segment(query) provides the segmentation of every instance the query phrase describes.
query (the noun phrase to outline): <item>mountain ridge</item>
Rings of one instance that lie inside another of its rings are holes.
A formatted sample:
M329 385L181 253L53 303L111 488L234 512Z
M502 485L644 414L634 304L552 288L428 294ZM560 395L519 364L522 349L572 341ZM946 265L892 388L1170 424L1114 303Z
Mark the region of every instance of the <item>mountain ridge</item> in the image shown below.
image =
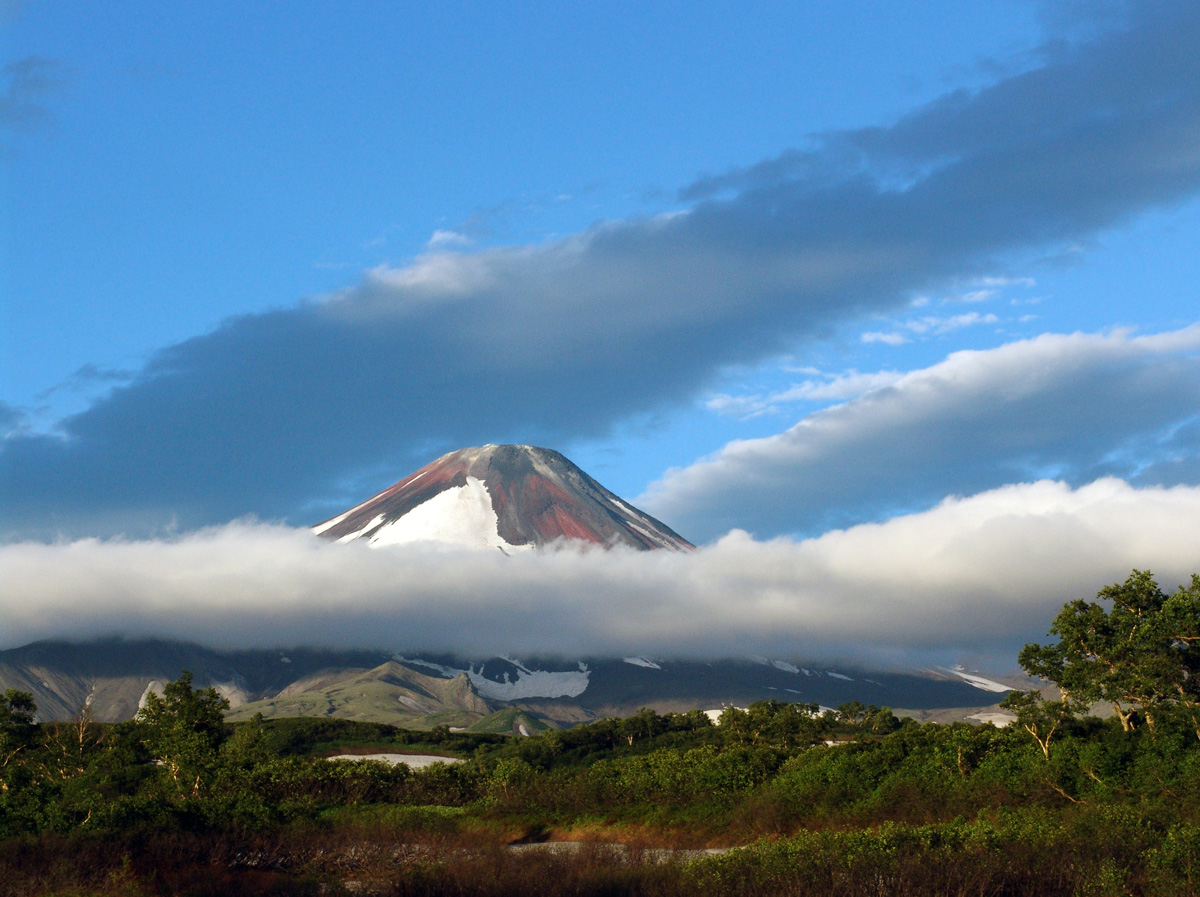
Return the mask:
M730 659L708 661L605 657L566 659L493 657L469 659L445 655L404 657L388 651L340 651L305 648L220 651L182 642L107 639L88 643L42 642L0 652L0 691L12 687L33 694L41 721L70 720L86 710L98 722L130 719L148 689L158 690L186 669L194 673L197 687L213 686L232 701L230 720L246 719L261 711L265 717L311 715L368 720L422 729L441 724L468 727L507 709L517 708L552 726L568 726L602 716L626 716L647 705L661 712L741 706L763 699L810 702L832 707L849 700L923 713L946 713L964 707L958 719L994 705L998 697L952 673L863 671L855 668L805 668L782 660Z

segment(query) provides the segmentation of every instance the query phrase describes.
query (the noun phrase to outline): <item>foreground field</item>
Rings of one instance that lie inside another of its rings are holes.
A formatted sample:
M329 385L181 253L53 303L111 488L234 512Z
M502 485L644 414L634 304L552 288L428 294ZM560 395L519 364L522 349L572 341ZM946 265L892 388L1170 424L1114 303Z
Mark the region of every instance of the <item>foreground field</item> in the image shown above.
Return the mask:
M418 733L344 721L292 720L221 728L206 745L185 739L183 754L152 764L146 725L45 727L23 761L10 756L1 806L0 892L6 895L379 893L384 894L914 894L1191 894L1200 889L1200 740L1181 726L1124 732L1117 719L1072 721L1055 739L1048 759L1032 737L1019 729L901 722L886 711L845 704L837 714L816 715L803 705L763 703L712 725L703 714L636 716L523 739L442 732ZM348 750L455 754L465 762L414 769L377 762L332 762L323 756ZM711 847L741 847L716 856L698 850Z

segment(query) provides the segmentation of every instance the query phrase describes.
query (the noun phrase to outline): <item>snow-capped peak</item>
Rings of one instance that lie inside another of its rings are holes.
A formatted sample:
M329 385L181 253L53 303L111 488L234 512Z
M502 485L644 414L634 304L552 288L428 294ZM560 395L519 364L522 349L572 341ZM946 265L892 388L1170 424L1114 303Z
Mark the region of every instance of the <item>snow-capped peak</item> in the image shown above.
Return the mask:
M622 545L639 549L669 548L689 551L693 546L654 518L622 501L556 451L529 446L490 445L450 452L363 503L313 528L315 533L338 542L365 538L373 547L425 540L489 549L526 549L563 539L578 540L607 546Z

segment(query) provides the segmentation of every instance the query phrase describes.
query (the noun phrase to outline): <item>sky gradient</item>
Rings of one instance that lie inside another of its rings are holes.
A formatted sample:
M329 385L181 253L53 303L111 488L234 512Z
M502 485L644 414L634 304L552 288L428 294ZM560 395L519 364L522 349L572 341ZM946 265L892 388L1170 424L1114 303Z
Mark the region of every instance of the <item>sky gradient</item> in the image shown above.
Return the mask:
M850 650L844 625L812 610L824 600L858 606L876 657L936 649L970 651L1038 636L1062 600L1088 596L1132 567L1155 569L1170 588L1200 567L1200 270L1200 13L1193 3L977 3L648 4L383 6L374 4L0 4L6 82L0 86L4 258L0 286L0 561L58 589L28 588L6 606L30 637L52 634L50 606L106 608L136 630L161 616L81 587L105 552L132 551L131 583L170 592L153 565L179 565L196 540L302 553L286 536L364 499L447 450L495 441L548 445L704 548L692 574L706 595L738 593L736 564L787 568L777 579L744 584L772 635L741 632L667 588L659 613L707 621L686 638L648 620L637 638L587 613L546 629L542 650L591 630L600 644L646 651ZM566 584L595 573L595 558L559 559L497 585L542 596L531 613L558 614ZM616 616L662 586L667 561L623 560L605 577ZM959 624L907 632L879 609L901 594L905 605L960 608ZM962 570L1029 570L1035 556L1045 582L980 586ZM895 546L923 531L929 569L916 576ZM845 542L879 565L867 583L834 557ZM426 570L438 602L510 574L444 583ZM423 599L406 593L392 611L407 620ZM441 644L449 630L426 619L422 638ZM92 633L104 617L89 612L69 625ZM376 606L369 582L345 598ZM1106 514L1143 521L1136 541L1123 522Z

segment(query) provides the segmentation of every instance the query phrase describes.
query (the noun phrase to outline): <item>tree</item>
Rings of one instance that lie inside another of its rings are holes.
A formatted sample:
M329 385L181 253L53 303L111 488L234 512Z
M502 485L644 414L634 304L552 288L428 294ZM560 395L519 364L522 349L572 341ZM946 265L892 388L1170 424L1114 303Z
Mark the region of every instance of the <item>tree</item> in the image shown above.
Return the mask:
M1050 645L1029 644L1020 652L1019 663L1028 673L1054 683L1061 692L1064 710L1103 701L1111 703L1126 732L1135 728L1139 711L1153 732L1160 717L1181 711L1187 715L1200 739L1200 587L1200 579L1194 575L1190 586L1169 597L1161 590L1149 572L1134 570L1124 583L1107 586L1096 597L1111 606L1107 609L1101 603L1078 600L1066 604L1048 631L1060 640ZM1024 708L1027 714L1052 710L1031 699Z
M837 709L837 713L840 720L844 723L851 726L857 726L866 718L868 710L861 702L854 700L840 704Z
M728 706L719 718L721 728L731 740L735 738L740 745L768 745L787 750L811 744L817 740L823 722L818 716L819 707L815 704L784 702L773 700L753 701L746 710Z
M0 698L0 792L9 790L12 770L32 751L38 742L39 729L36 723L36 705L31 694L9 688Z
M895 716L893 710L889 707L885 706L876 709L870 715L865 723L870 729L878 734L885 735L895 731L901 727L901 723Z
M1031 735L1042 751L1048 762L1050 754L1050 744L1053 737L1067 721L1073 717L1078 708L1071 705L1066 697L1056 701L1047 701L1040 692L1035 690L1010 692L999 705L1003 709L1013 713L1017 719L1017 724Z
M633 745L635 740L651 738L661 733L665 728L665 719L661 717L651 708L643 707L635 714L621 720L618 724L618 730L629 746Z
M48 725L44 733L43 763L47 773L52 779L65 780L85 772L94 754L101 749L104 738L104 728L92 718L90 707L86 703L70 722L61 722Z
M219 747L226 736L223 715L230 703L212 688L193 690L193 674L185 670L177 680L166 685L161 696L154 692L148 693L145 704L135 715L146 747L167 771L170 778L183 791L188 789L193 797L199 794L203 780L215 764Z
M1163 605L1161 612L1162 623L1172 641L1173 664L1169 664L1159 680L1159 687L1164 694L1171 694L1180 713L1185 717L1196 737L1200 740L1200 576L1193 574L1189 585L1180 587Z

